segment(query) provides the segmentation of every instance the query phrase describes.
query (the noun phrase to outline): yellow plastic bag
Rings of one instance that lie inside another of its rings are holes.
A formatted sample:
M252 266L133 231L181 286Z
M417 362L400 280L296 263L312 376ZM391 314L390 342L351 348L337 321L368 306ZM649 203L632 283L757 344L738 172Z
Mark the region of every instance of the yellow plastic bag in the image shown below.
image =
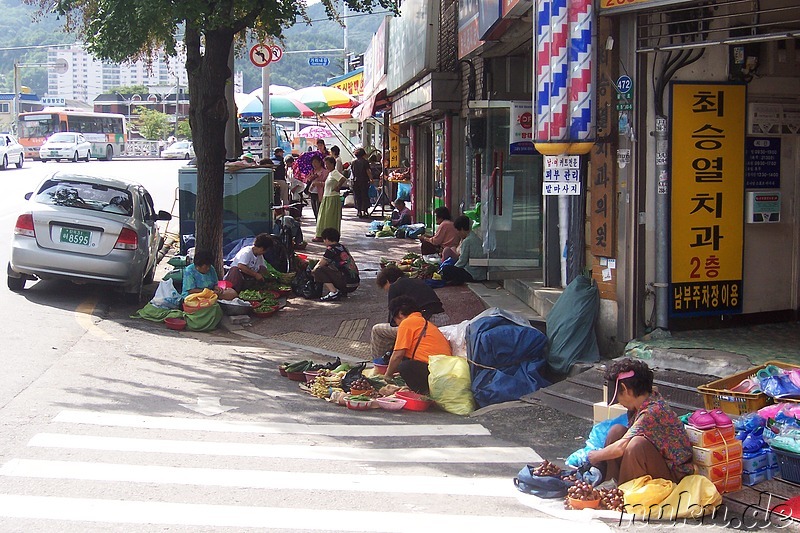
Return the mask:
M698 519L707 514L711 514L722 502L722 498L715 486L708 478L698 475L688 475L681 480L668 497L663 500L660 504L663 519L671 520L688 518Z
M634 514L648 516L650 507L659 505L666 498L670 495L674 488L675 484L671 481L663 479L654 479L650 476L646 475L627 482L617 487L624 493L624 501L626 508L626 512Z
M431 398L442 408L451 413L461 415L468 415L475 409L473 396L471 390L471 381L469 367L466 359L456 356L437 355L429 357L429 385Z
M217 295L211 289L206 288L201 291L202 292L190 294L184 298L184 311L191 312L200 308L207 308L213 306L217 301Z

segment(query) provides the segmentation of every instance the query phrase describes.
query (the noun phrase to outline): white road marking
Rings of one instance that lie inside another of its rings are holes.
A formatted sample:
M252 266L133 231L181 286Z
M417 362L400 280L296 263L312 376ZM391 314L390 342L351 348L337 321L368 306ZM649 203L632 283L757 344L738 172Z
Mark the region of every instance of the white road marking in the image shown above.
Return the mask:
M63 410L53 420L57 422L151 429L164 429L186 431L203 431L233 433L279 434L301 434L335 436L365 437L448 436L489 436L490 432L483 426L479 424L436 425L430 424L382 424L368 425L277 423L256 424L249 422L227 421L174 417L160 417L126 414L108 413L79 410Z
M610 531L607 525L596 523L572 523L562 520L542 518L449 514L333 510L193 504L14 495L0 495L0 517L138 524L168 524L188 526L225 527L247 527L272 529L333 531L338 527L348 531L368 531L386 533L432 531L460 531L458 533L496 531L525 531L535 529L565 533L604 533Z
M432 448L359 448L327 446L274 445L227 442L205 442L153 439L147 439L43 433L35 435L27 445L38 447L155 453L283 458L311 460L397 463L479 463L488 464L501 463L522 464L542 461L541 457L531 448L519 447L486 447L470 448L454 447Z
M509 478L481 478L452 476L448 477L390 475L355 475L343 473L330 474L266 470L220 469L102 463L91 462L12 459L0 467L0 476L51 479L58 479L213 486L260 489L307 490L311 487L316 491L354 491L376 493L456 495L491 497L515 497L516 490Z

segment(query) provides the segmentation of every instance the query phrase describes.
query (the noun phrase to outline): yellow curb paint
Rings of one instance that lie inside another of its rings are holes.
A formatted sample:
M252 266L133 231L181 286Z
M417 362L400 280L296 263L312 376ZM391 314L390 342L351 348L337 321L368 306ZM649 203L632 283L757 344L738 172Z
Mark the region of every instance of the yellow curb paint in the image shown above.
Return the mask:
M103 340L116 340L116 338L99 328L92 320L93 312L97 304L97 297L91 297L79 304L73 313L77 323L88 333Z

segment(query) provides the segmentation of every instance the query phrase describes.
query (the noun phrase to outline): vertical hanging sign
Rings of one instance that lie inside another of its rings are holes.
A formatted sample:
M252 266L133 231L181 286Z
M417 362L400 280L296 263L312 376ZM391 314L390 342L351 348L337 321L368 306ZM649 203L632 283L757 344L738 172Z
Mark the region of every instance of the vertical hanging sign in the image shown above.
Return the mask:
M533 106L532 102L511 102L511 108L510 117L511 121L510 128L510 149L509 153L512 155L531 155L535 154L533 139Z
M746 85L716 83L672 83L671 166L671 317L739 313L742 309L744 159L745 136Z

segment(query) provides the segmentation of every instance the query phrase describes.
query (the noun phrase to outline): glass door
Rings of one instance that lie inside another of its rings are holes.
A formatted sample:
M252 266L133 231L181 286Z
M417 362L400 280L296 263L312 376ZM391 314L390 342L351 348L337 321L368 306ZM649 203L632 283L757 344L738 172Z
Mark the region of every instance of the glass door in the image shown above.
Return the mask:
M482 110L485 118L486 144L479 161L482 168L481 189L481 225L489 270L491 278L501 278L542 279L542 155L509 155L510 129L510 103L504 107L498 106L498 102L491 102L492 107Z

